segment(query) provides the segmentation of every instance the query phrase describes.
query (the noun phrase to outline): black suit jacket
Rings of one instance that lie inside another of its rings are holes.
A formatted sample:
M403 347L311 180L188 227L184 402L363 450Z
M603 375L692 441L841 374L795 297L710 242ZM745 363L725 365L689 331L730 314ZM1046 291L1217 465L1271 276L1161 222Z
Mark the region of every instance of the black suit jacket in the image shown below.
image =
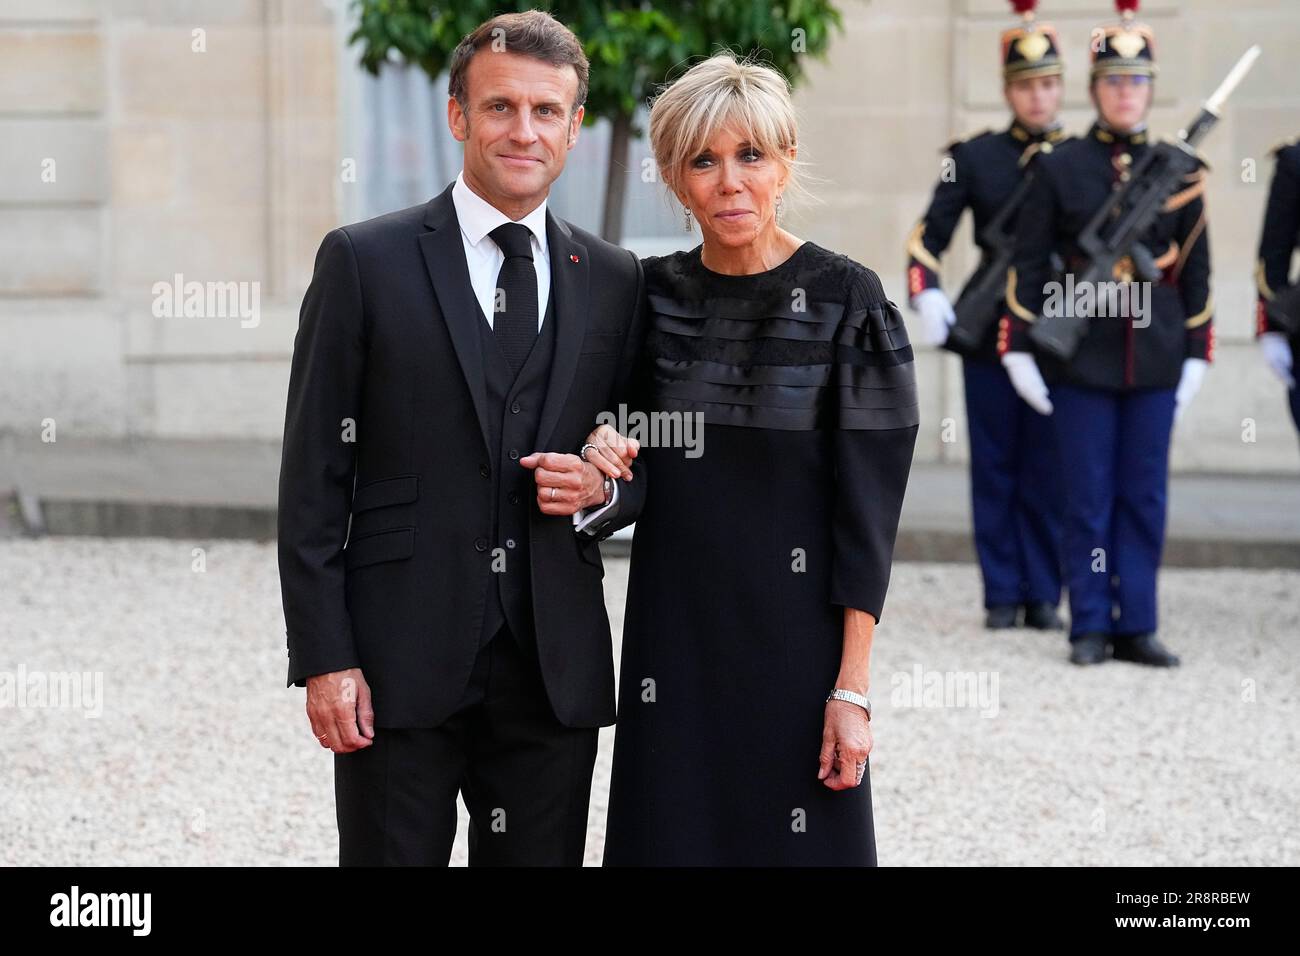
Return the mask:
M291 367L279 487L278 554L289 658L288 685L304 686L310 676L359 666L371 688L377 726L437 727L459 703L474 665L491 576L494 486L488 461L484 364L480 354L479 318L450 188L427 203L333 230L323 239L300 314ZM633 254L552 216L546 216L557 341L535 451L577 452L602 410L616 411L631 387L645 325L642 266ZM613 659L598 541L635 520L644 499L645 467L634 462L632 482L621 482L618 507L594 535L575 532L571 516L545 516L530 504L530 559L536 641L545 686L558 719L572 727L606 726L615 723Z

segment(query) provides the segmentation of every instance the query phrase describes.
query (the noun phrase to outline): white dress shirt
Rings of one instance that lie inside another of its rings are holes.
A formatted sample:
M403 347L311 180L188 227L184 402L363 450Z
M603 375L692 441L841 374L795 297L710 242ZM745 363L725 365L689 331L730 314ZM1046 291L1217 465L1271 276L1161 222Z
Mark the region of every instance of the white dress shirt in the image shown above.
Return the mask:
M505 255L488 234L504 223L516 222L470 189L464 181L462 170L453 185L452 198L461 231L468 269L473 290L490 327L494 328L496 284ZM546 199L517 223L530 229L534 264L537 278L538 328L540 332L547 308L550 286L550 266L546 230Z
M505 256L488 234L504 223L516 222L473 191L465 184L463 170L458 175L452 189L452 198L461 233L467 266L474 294L490 327L494 326L497 281ZM551 272L546 231L546 199L517 222L528 228L531 234L534 267L537 279L538 307L538 329L540 333L548 304ZM614 506L618 499L618 481L615 481L613 495L609 503L592 511L580 510L572 516L576 531L584 531L598 518Z

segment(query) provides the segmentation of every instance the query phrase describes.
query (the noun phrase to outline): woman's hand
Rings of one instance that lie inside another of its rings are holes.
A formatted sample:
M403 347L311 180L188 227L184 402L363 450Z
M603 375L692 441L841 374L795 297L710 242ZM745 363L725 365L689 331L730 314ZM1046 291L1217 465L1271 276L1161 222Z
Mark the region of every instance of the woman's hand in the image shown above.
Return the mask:
M849 701L831 700L825 704L824 726L818 778L830 789L841 790L857 787L863 780L867 759L874 743L869 721L863 708Z
M587 450L586 459L606 474L615 479L622 478L630 481L633 476L629 466L639 451L639 442L633 438L626 438L610 425L602 424L592 431L586 441L596 448Z

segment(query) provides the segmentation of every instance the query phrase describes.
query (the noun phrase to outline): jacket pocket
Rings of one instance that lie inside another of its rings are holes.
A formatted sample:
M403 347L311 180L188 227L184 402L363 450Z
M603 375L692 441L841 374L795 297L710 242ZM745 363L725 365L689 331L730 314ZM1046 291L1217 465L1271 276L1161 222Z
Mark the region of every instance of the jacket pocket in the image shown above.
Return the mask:
M352 513L376 508L412 502L418 499L419 475L405 475L385 478L367 482L356 489L352 503Z
M413 551L415 527L411 526L371 532L349 540L343 551L345 569L350 570L359 567L377 563L411 558Z

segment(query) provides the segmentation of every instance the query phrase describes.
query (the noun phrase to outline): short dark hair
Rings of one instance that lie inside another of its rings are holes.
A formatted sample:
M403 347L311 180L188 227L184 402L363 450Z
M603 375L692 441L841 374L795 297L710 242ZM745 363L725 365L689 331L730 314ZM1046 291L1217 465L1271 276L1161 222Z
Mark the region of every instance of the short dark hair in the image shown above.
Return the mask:
M578 86L571 112L586 101L589 82L589 63L577 38L566 26L544 11L531 10L499 15L485 22L463 38L450 57L448 93L457 100L463 110L468 111L466 78L469 62L481 47L492 42L501 43L506 51L536 58L555 66L571 65L577 74Z

